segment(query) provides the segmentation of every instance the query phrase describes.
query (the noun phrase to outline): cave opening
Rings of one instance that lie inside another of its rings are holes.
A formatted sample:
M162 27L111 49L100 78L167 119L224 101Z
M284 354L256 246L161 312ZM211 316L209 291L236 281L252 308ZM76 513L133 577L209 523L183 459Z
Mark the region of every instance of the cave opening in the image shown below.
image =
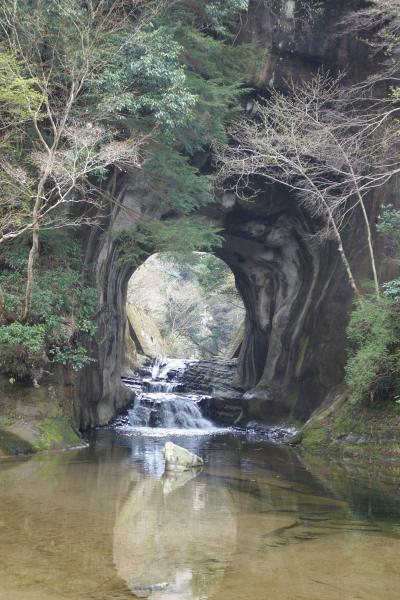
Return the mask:
M226 263L212 254L203 252L193 252L186 255L179 254L157 253L152 255L134 272L129 281L127 289L127 312L129 333L138 353L152 357L167 357L177 359L216 360L229 360L238 356L243 337L245 313L243 302L236 288L235 277Z
M237 288L234 274L225 262L210 253L193 252L184 254L156 253L149 257L131 276L127 286L126 306L127 334L125 341L125 375L122 382L132 392L129 410L120 416L117 425L147 432L157 429L158 431L203 434L215 433L217 424L233 423L242 414L238 403L242 393L234 392L233 385L244 334L246 312ZM215 395L225 390L235 401L235 405L225 417L214 401Z

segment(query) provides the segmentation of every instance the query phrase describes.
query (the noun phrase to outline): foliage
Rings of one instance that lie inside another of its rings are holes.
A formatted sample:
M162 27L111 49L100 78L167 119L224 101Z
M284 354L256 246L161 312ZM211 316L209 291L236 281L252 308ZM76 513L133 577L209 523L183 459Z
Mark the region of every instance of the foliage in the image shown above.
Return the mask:
M260 62L263 54L261 50L251 45L241 44L236 46L211 37L202 32L192 28L182 26L175 32L183 48L183 57L186 67L188 88L196 99L188 126L179 128L176 132L176 136L179 143L188 153L193 153L216 142L222 142L227 141L226 124L241 110L240 97L243 92L243 81L250 77Z
M38 91L36 79L24 76L22 67L14 55L9 52L2 52L0 55L0 119L3 127L15 123L30 119L32 114L39 111L43 100L42 94Z
M383 235L386 244L394 254L396 257L400 250L400 210L396 209L391 205L383 206L383 208L377 224L377 231ZM394 279L383 284L382 289L386 297L393 302L400 302L400 279Z
M128 114L150 118L154 123L167 131L185 122L189 117L191 108L195 102L195 98L186 87L185 72L180 60L182 48L168 29L162 26L158 27L150 25L135 35L130 35L125 31L121 31L111 37L109 47L97 48L96 60L100 63L104 62L106 67L90 80L89 90L94 98L99 97L100 101L97 107L100 113L110 114L113 119L118 115Z
M400 388L400 306L396 303L392 303L386 298L378 299L372 295L358 300L352 313L347 332L349 341L354 345L346 365L346 381L351 387L351 401L358 402L368 398L372 401L376 398L383 400L398 395Z
M237 301L238 295L235 285L234 276L232 272L222 260L216 260L214 256L209 254L199 254L197 262L195 266L196 275L200 286L205 297L209 298L215 295L225 295Z
M25 238L20 238L11 245L1 248L0 257L2 268L0 275L0 284L3 296L3 303L1 307L0 344L0 369L13 378L36 380L47 363L58 363L80 369L91 360L79 339L80 334L94 335L95 331L94 317L98 309L97 298L97 291L84 283L84 274L82 270L82 251L70 233L63 231L58 232L52 231L45 234L42 241L42 254L35 273L33 292L32 311L29 322L23 323L18 319L23 309L25 271L29 246Z
M204 0L199 2L198 0L177 0L169 7L172 19L184 22L200 30L204 30L222 36L228 36L232 34L232 28L240 12L248 10L249 0Z
M233 27L248 0L209 1L173 0L90 2L79 0L10 3L0 0L0 121L7 130L0 162L0 244L0 259L3 270L0 275L0 368L14 377L33 379L49 360L80 368L90 359L79 342L80 334L93 335L98 292L85 284L81 248L73 239L82 224L95 224L99 215L112 213L114 198L103 193L105 182L113 171L127 172L131 184L142 189L146 212L156 216L142 218L135 230L122 231L119 235L120 260L134 266L154 251L185 252L209 250L221 244L220 232L193 213L213 200L212 181L205 168L212 143L225 140L226 124L239 109L244 81L258 55L251 46L233 45ZM72 234L61 228L74 225Z
M377 231L384 235L392 248L397 251L400 249L400 210L396 209L391 205L386 205L383 209L377 224Z
M188 158L164 145L154 149L150 158L144 165L135 181L146 189L146 183L150 196L149 205L159 208L171 209L181 214L189 213L211 202L213 198L212 191L212 182L210 177L200 175L199 171L189 163Z
M367 295L358 300L352 312L347 332L348 338L352 345L346 368L346 379L352 390L351 398L353 402L359 402L369 397L383 399L397 397L400 392L400 280L396 279L385 283L381 287L383 294L380 298ZM377 230L384 236L392 251L396 252L400 251L400 211L389 205L383 208L377 224Z
M395 279L390 281L383 284L382 287L383 290L385 295L386 296L391 300L396 302L400 301L400 279Z
M149 219L140 221L136 229L123 230L119 233L117 238L120 243L120 263L137 266L152 254L162 252L173 254L177 253L186 256L195 251L210 251L222 245L223 239L218 228L210 226L205 220L198 216L184 216L177 219L160 220L156 219Z

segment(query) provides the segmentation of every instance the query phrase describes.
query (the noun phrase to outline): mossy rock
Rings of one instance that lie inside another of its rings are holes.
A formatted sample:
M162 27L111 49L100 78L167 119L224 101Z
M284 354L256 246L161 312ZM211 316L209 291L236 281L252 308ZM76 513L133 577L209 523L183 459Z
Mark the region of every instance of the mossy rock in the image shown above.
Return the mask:
M370 406L362 403L353 404L348 401L348 394L345 393L338 397L327 407L315 413L301 431L301 445L308 450L314 451L327 450L354 456L359 456L363 455L373 457L389 456L398 459L400 452L400 407L394 403L383 403Z
M150 356L159 356L165 354L163 340L160 332L156 324L152 318L137 307L130 304L127 304L126 308L129 328L129 333L135 345L137 353L144 354Z
M58 417L46 419L39 423L38 427L40 431L40 437L34 445L35 450L56 450L68 448L76 446L81 443L81 439L73 429L69 421L66 417Z
M57 450L72 448L80 445L82 441L78 434L74 431L68 418L64 416L57 416L59 417L50 418L39 421L28 422L20 419L8 424L5 426L0 426L0 456L11 456L34 453L38 451Z

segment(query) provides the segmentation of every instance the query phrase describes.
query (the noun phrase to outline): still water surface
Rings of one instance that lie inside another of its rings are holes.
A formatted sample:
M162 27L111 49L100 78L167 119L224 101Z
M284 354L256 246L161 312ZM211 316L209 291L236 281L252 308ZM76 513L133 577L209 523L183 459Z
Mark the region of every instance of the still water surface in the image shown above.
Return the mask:
M172 440L201 454L206 462L204 471L164 477L161 451L166 439L155 435L126 435L103 429L92 437L89 448L57 454L2 460L0 464L0 600L125 600L145 596L153 600L398 600L400 596L400 498L398 473L387 464L360 467L324 459L307 461L291 450L269 445L261 440L230 434L171 436Z

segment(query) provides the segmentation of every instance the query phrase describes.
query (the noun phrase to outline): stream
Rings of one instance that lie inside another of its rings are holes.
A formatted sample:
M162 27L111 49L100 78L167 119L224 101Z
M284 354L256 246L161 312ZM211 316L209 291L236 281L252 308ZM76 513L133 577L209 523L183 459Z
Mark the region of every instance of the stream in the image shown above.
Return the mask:
M0 600L128 600L134 598L165 600L398 600L400 585L400 463L361 463L315 455L308 456L253 432L217 427L201 415L201 396L187 395L179 386L179 371L185 364L158 364L146 377L128 382L136 392L135 404L110 427L98 429L88 436L88 447L65 452L3 459L0 463ZM201 455L206 463L201 471L165 475L162 450L167 438Z

